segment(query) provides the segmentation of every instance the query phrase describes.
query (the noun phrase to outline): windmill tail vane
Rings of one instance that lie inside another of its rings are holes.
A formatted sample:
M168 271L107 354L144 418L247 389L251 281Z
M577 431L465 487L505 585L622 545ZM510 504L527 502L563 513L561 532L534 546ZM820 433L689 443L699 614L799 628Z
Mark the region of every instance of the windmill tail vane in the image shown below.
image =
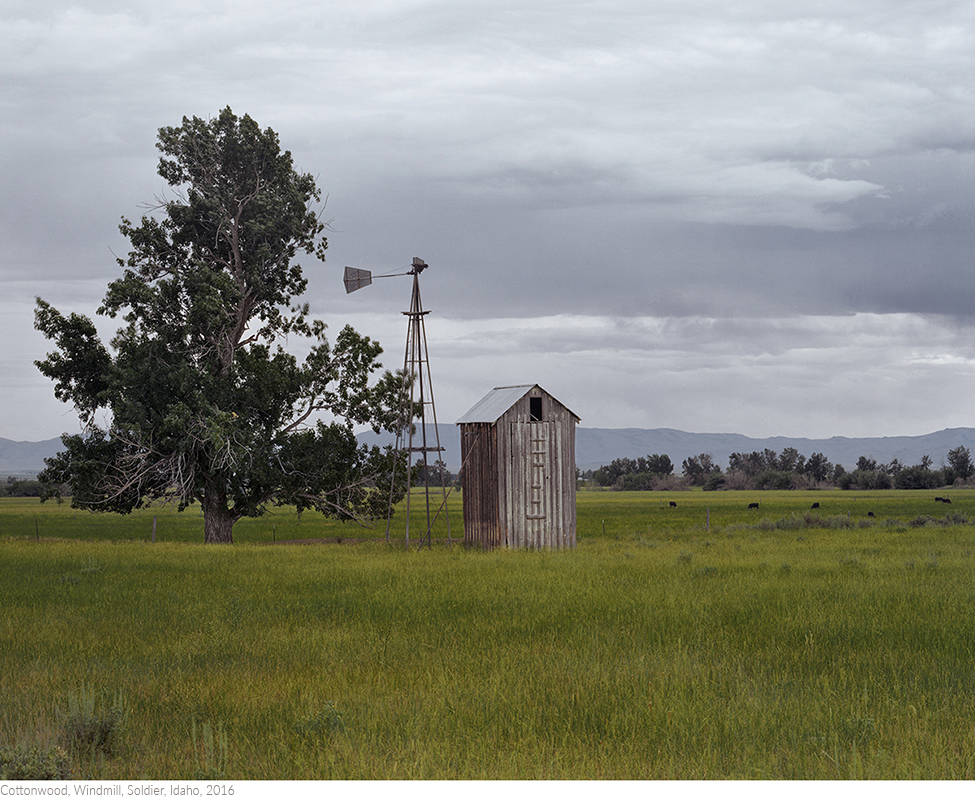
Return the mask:
M351 293L372 284L373 276L371 271L348 266L346 266L343 279L347 294ZM417 275L429 266L420 258L414 256L410 271L405 273L397 273L375 276L376 278L393 277L408 275Z
M351 293L372 284L372 275L370 271L346 266L344 274L344 282L347 293Z

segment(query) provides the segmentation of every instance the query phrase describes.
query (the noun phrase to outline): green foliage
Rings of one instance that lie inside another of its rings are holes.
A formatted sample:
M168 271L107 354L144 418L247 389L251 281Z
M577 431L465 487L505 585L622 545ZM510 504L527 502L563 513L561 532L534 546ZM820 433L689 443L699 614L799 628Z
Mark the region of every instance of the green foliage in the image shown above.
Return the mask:
M55 381L55 397L63 402L72 403L83 422L90 423L98 409L106 404L112 360L107 350L98 338L97 330L89 318L73 313L65 318L46 302L38 298L35 316L35 327L44 333L47 338L57 341L59 350L48 355L45 361L36 363L41 373Z
M764 471L777 470L779 465L777 453L767 448L763 452L755 451L746 454L735 452L729 456L728 472L740 472L753 477Z
M725 486L727 480L725 475L719 472L711 475L703 486L703 491L717 491L721 489Z
M855 489L862 490L881 490L893 488L893 482L890 476L886 471L878 469L857 469L852 472L844 473L836 483L839 488L845 490ZM861 456L861 462L865 461Z
M900 489L933 489L945 484L945 477L943 472L930 470L920 465L917 465L900 470L894 477L893 482L894 487Z
M965 446L960 446L949 451L947 457L949 467L955 480L965 481L975 475L975 463L973 463L970 452Z
M176 193L137 225L123 219L120 229L132 246L127 260L117 260L124 275L110 283L99 313L125 322L106 349L90 319L76 314L66 317L38 298L35 325L58 348L36 366L55 382L55 396L74 405L86 426L86 433L63 437L64 448L39 478L51 487L69 486L73 507L127 514L156 500L169 500L183 509L199 501L204 513L204 541L229 542L237 520L263 515L270 506L288 504L344 519L368 519L382 512L390 495L391 454L356 446L353 425L394 430L403 387L403 376L379 372L380 346L347 326L330 342L323 322L309 318L309 307L296 301L308 285L296 257L301 253L325 260L324 226L313 207L322 197L311 175L295 172L290 152L281 151L276 133L226 109L215 119L184 118L182 126L159 129L159 173ZM309 353L302 363L279 344L289 335L309 339ZM111 426L105 431L95 425L96 411L110 411ZM403 485L392 486L394 497L402 496ZM332 423L314 422L323 415L336 419Z
M20 745L15 747L0 747L0 780L68 780L71 776L71 769L68 754L59 746L43 749L37 746Z
M116 695L109 704L103 698L99 698L93 688L82 685L78 691L68 691L66 707L60 711L59 716L61 744L71 753L85 757L114 756L121 746L128 717L127 705L120 696Z
M655 454L635 459L623 458L613 460L609 465L603 466L587 474L597 485L625 490L650 490L657 479L671 475L673 471L673 464L668 456Z
M834 478L836 469L822 453L814 453L807 459L794 448L785 448L780 455L770 449L748 453L731 453L728 470L729 476L736 476L729 481L736 488L742 488L746 485L750 488L765 490L795 489L828 482Z
M768 470L755 476L754 481L754 488L761 490L784 490L792 488L794 477L793 473L780 470Z
M414 472L411 483L416 486L428 485L432 487L449 487L457 481L457 477L452 474L443 460L438 459L424 466L422 460L417 459L414 468Z
M866 456L860 456L857 463L856 470L862 472L870 472L877 471L879 467L875 459L870 458Z
M834 479L836 475L843 470L838 464L835 468L822 453L813 453L805 463L802 471L814 480L820 482L825 482Z
M720 473L720 467L715 463L711 454L705 453L687 458L682 463L683 474L691 481L692 485L698 486L703 485L714 475Z
M0 483L0 497L41 497L44 493L44 486L38 480L27 480L11 477L4 483Z
M822 453L813 453L808 459L794 448L785 448L780 454L770 449L748 453L735 452L730 455L727 473L722 473L710 454L703 454L685 459L682 465L685 479L695 486L702 486L708 491L723 489L775 490L821 488L832 484L844 489L870 490L875 489L929 489L966 481L975 474L975 467L967 448L959 446L948 453L948 465L940 470L931 470L931 457L925 455L917 466L905 467L895 458L888 464L878 464L876 459L861 455L854 471L849 473L840 465L832 465ZM668 456L649 456L641 459L620 459L582 475L597 485L624 490L653 490L662 488L658 473L651 467L659 461L672 469Z

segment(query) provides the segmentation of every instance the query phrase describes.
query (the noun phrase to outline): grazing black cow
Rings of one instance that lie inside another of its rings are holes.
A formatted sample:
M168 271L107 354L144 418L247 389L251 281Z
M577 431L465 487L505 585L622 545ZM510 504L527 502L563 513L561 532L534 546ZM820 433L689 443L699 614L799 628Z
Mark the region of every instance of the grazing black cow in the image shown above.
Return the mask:
M813 509L818 509L820 506L819 502L814 502L811 507Z
M758 509L759 507L759 503L755 502L748 504L748 509Z
M671 508L675 508L677 507L677 503L673 501L671 501L670 500L669 505Z
M875 517L875 516L874 512L870 511L867 515L869 517Z
M944 500L944 498L940 497L936 497L934 498L935 502L943 502Z
M950 504L951 502L950 498L946 497L941 501L947 504Z

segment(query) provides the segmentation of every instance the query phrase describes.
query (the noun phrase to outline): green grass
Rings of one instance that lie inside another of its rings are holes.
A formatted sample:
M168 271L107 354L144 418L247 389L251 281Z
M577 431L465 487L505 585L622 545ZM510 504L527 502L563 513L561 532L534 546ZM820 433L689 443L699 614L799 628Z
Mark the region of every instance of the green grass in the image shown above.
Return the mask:
M68 501L59 504L54 501L41 502L36 498L0 498L0 536L48 539L52 538L112 541L152 541L154 523L157 543L168 542L203 543L203 519L200 505L195 505L181 512L169 505L136 510L129 515L101 514L71 508ZM386 539L386 519L374 520L364 525L328 519L311 510L299 515L291 507L269 508L265 515L256 519L244 518L237 522L233 531L235 543L253 544L314 539L356 540L361 539ZM435 519L434 538L446 538L448 517L451 535L457 540L463 540L461 494L455 491L448 499L448 514L436 516L443 499L431 494L431 518ZM411 543L417 543L427 529L425 502L422 491L415 489L411 501ZM405 504L401 504L392 522L391 537L402 540L405 536Z
M112 779L222 777L282 779L781 778L975 779L975 525L911 527L919 514L965 513L972 503L960 492L950 508L932 502L934 493L755 492L760 510L747 512L750 493L606 494L579 494L580 546L569 552L475 552L438 546L424 553L383 544L384 524L354 547L275 547L255 544L272 538L258 527L235 534L239 547L199 546L199 519L160 510L156 544L147 543L152 514L124 518L80 516L63 507L0 502L0 746L56 745L73 697L125 709L125 726L111 753L73 753L74 776ZM318 538L291 534L328 523L280 514L277 538ZM821 503L819 522L802 517L815 499ZM849 512L849 527L820 526ZM33 513L44 527L35 541Z
M633 492L585 491L578 494L578 533L580 538L611 536L630 533L664 532L681 533L707 529L709 519L711 529L739 525L754 525L762 520L777 521L786 517L810 514L823 518L845 517L855 526L862 521L880 524L907 524L921 514L943 519L948 514L975 517L975 490L954 491L942 489L914 491L841 491L749 491L705 492L698 490L675 492ZM933 498L948 495L952 501L950 505L937 502ZM759 509L748 509L748 504L759 503ZM819 508L811 509L812 503L819 503ZM671 508L669 502L676 502L677 508Z
M754 525L764 519L774 521L808 512L825 519L845 516L854 526L865 520L879 524L906 524L922 514L942 518L949 514L975 517L975 490L871 491L775 491L705 492L696 490L677 492L635 492L583 491L577 494L579 540L634 534L679 534L728 526ZM138 510L127 516L95 514L50 501L42 504L35 498L0 498L0 536L79 539L113 541L126 540L151 541L155 518L157 542L203 542L203 520L199 505L180 513L170 506ZM386 520L377 520L369 527L329 520L311 511L299 516L290 508L273 508L263 518L239 520L234 529L235 543L249 543L326 538L344 540L385 539ZM426 530L425 508L422 493L417 490L411 499L411 543L417 543ZM452 492L447 504L451 536L457 540L464 538L460 491ZM391 538L403 541L405 529L402 503L391 526ZM434 538L446 539L446 518L441 514L434 529ZM935 502L933 497L951 494L952 505ZM750 502L759 502L759 510L748 510ZM433 517L440 503L432 500ZM820 503L820 509L810 510L813 502Z

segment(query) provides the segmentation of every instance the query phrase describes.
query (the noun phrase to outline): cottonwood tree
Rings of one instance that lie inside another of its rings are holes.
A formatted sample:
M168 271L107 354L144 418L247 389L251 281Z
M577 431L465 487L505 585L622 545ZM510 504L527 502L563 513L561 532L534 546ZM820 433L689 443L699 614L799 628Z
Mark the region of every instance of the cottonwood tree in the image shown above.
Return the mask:
M83 434L63 436L64 451L49 461L40 478L50 486L69 485L74 507L126 513L157 500L171 500L182 509L198 501L203 509L205 542L231 542L235 521L261 515L269 506L288 504L343 519L364 519L384 513L391 496L402 497L404 485L393 486L392 451L357 446L352 425L394 430L404 376L379 371L380 345L346 326L330 343L323 322L309 318L309 306L296 303L308 284L295 258L301 252L324 260L326 228L315 209L322 199L312 175L296 173L290 152L281 151L277 134L226 108L216 119L184 118L182 125L158 130L159 173L173 189L173 199L164 200L136 226L123 217L120 229L132 246L127 260L118 259L122 277L110 283L98 314L125 321L106 348L88 316L63 315L38 297L34 325L58 347L36 366L55 382L55 396L74 405L83 423ZM311 349L301 362L280 345L284 337L307 337Z
M708 453L702 453L698 455L690 457L684 460L682 464L682 468L685 475L690 479L693 484L698 485L705 483L711 475L720 473L720 468L714 463L713 456Z
M973 464L970 451L965 446L958 446L948 452L947 456L950 467L957 478L961 480L966 480L975 473L975 464Z

